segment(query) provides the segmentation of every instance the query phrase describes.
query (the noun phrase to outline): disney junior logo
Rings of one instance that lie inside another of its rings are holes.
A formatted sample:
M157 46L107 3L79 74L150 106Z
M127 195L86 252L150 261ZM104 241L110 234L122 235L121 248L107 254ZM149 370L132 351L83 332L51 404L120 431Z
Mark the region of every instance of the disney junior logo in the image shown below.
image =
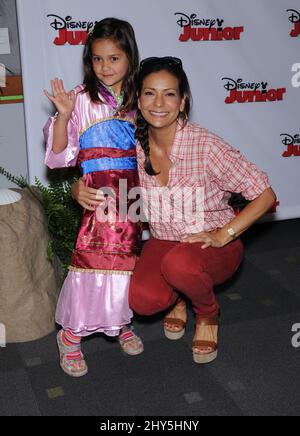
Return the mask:
M55 45L62 46L66 44L73 45L85 45L87 38L87 32L92 28L93 28L96 22L92 21L74 21L70 15L64 18L54 14L48 14L46 17L51 19L50 25L58 34L53 42Z
M300 135L298 134L294 135L290 135L290 134L285 133L280 135L282 139L282 144L286 146L287 150L281 155L286 158L294 156L300 156Z
M179 39L182 43L189 40L196 41L213 41L236 40L240 40L242 31L244 33L244 26L233 27L229 26L224 26L224 20L219 18L212 19L210 18L197 18L197 14L194 13L190 15L187 15L181 12L176 12L174 15L178 17L177 23L181 28L183 33L180 35Z
M289 9L286 11L290 13L289 20L293 25L294 26L290 33L290 36L293 37L298 37L300 33L300 14L297 10L291 9Z
M229 93L225 100L225 104L240 103L269 102L271 102L283 100L283 96L286 92L286 88L276 88L268 89L268 82L245 82L241 77L236 80L226 77L221 78L224 82L224 87Z

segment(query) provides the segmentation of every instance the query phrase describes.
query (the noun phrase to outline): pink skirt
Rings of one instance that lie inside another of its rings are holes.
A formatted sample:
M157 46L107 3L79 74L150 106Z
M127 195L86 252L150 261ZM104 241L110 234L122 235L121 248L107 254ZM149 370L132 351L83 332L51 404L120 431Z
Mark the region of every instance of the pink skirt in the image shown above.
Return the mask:
M78 336L87 336L99 332L104 333L109 336L114 336L118 335L121 328L130 323L133 314L128 304L128 292L131 275L127 274L108 274L84 272L73 272L69 271L64 283L59 298L56 311L56 322L61 325L64 330L70 330L74 334Z

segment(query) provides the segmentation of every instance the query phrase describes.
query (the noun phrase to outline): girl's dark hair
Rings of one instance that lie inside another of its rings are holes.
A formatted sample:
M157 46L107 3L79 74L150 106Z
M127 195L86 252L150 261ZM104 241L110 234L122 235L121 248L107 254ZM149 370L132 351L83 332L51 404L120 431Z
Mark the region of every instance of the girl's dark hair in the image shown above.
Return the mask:
M126 53L128 60L128 71L123 83L122 89L124 94L123 108L128 111L136 108L136 78L139 66L139 53L133 29L129 22L114 18L106 18L98 22L97 22L93 30L89 32L83 55L84 73L84 91L89 93L92 101L98 103L102 103L99 97L98 83L99 82L93 71L92 56L92 44L99 39L109 39L116 43L120 49Z
M179 91L180 97L185 99L185 104L184 111L180 113L179 117L182 127L184 127L188 120L192 102L192 97L188 79L184 70L183 70L181 61L177 58L167 57L161 58L149 58L141 62L141 65L137 81L137 94L140 98L145 78L149 75L163 70L168 72L178 79L179 85ZM142 115L141 111L137 110L137 119L136 138L139 142L145 154L145 159L144 168L147 174L153 176L159 174L153 169L150 156L150 152L148 128L148 124Z

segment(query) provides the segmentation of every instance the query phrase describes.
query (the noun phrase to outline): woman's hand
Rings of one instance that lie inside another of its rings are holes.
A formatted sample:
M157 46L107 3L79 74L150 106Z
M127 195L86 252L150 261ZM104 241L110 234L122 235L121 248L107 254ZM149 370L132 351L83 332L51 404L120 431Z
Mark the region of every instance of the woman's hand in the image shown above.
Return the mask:
M71 188L72 196L82 207L88 210L93 211L105 200L105 198L101 190L88 187L85 183L85 176L84 176L73 184Z
M182 239L182 242L192 243L199 242L203 242L203 249L210 247L223 247L233 240L228 231L230 227L233 229L237 238L261 217L270 209L276 200L276 196L271 188L267 188L262 194L252 201L230 222L222 228L213 231L209 233L203 232L197 234L187 235Z
M64 88L63 81L57 78L53 79L55 80L51 80L52 95L46 90L44 90L44 93L48 98L55 106L60 116L68 120L70 119L73 111L75 107L75 91L66 92Z
M202 232L185 236L182 240L181 242L188 243L190 243L203 242L202 249L205 249L209 247L213 247L220 248L227 244L223 243L223 238L221 233L220 230L215 230L211 232Z

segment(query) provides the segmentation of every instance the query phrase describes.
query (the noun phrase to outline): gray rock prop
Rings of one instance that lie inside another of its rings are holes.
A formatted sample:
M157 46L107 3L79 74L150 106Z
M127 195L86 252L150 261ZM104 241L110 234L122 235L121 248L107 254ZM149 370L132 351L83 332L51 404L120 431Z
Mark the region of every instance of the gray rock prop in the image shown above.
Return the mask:
M61 272L59 267L55 268L47 258L47 247L49 240L46 217L42 206L27 188L19 191L22 195L22 199L12 204L0 206L0 324L6 335L6 343L26 342L39 339L51 333L55 328L55 309L61 284Z

